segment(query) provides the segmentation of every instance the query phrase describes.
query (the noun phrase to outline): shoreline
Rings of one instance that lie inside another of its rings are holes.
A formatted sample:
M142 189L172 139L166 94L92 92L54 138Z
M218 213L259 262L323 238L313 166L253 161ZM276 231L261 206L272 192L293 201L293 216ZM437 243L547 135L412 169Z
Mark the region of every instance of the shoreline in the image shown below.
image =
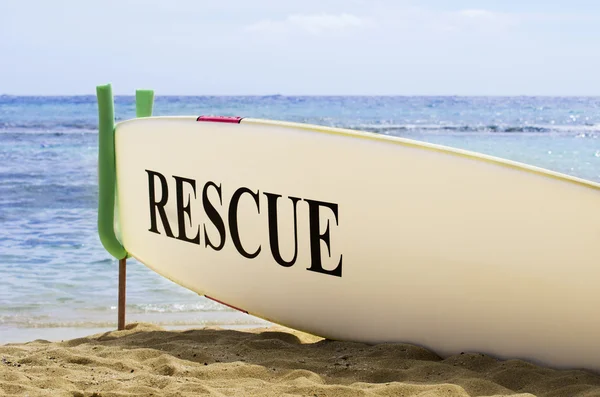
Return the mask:
M10 344L25 344L33 341L40 340L51 342L61 342L79 338L83 338L104 333L119 332L116 325L109 327L40 327L18 328L3 328L0 340L0 347ZM259 323L237 324L222 324L218 325L206 324L166 325L161 325L149 323L142 323L151 326L156 326L168 331L178 331L209 328L217 328L235 330L247 330L267 328L271 326L269 322L262 325ZM137 324L142 322L131 322L126 325Z
M61 322L48 322L29 323L25 321L0 324L0 346L6 343L24 343L38 339L57 341L89 336L101 332L117 331L117 310L99 313L90 311L59 313ZM176 312L137 312L128 308L126 320L126 324L142 323L155 325L168 330L195 329L206 327L220 327L226 329L259 328L274 325L271 323L258 317L231 309L220 304L215 304L222 310L200 311L192 312L188 311Z

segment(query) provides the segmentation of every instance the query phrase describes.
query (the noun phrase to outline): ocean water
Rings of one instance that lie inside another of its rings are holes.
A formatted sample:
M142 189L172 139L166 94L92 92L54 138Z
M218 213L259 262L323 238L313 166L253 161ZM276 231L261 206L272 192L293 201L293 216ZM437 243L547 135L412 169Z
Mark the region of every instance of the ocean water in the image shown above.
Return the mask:
M97 182L97 107L95 96L61 97L26 97L0 96L0 343L29 340L48 335L56 339L69 335L82 335L116 326L118 263L101 247L96 230ZM527 163L600 183L600 97L301 97L279 96L255 97L159 97L155 101L155 115L234 115L302 122L359 129L467 149ZM128 261L127 321L147 321L168 327L213 325L235 327L267 325L265 321L235 311L199 296L159 276L134 260ZM116 116L119 121L134 117L134 97L116 97Z

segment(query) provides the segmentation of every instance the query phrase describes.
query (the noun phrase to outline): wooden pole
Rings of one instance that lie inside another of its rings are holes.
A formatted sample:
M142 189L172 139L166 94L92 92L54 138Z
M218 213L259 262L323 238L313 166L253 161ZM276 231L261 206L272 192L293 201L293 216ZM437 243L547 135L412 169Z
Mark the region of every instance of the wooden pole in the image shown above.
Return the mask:
M126 258L124 258L119 260L119 279L118 302L118 330L125 330L125 318L126 296Z

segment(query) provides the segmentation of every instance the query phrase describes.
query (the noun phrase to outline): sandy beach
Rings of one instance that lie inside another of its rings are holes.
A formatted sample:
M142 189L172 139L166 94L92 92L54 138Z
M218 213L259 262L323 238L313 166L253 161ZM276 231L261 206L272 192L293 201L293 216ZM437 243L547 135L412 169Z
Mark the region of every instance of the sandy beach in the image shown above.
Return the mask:
M211 328L170 331L150 324L133 323L126 330L101 333L82 338L55 342L41 340L0 346L0 395L33 396L230 396L453 396L600 396L600 376L584 371L548 369L518 360L501 361L481 354L465 353L442 359L430 351L413 345L397 344L370 345L330 341L283 327L242 330Z

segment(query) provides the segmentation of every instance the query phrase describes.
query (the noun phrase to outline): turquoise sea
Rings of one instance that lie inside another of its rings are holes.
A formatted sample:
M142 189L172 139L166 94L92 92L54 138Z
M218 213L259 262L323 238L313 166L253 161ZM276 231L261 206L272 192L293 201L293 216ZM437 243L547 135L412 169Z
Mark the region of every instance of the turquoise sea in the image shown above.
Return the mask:
M97 180L97 109L95 96L59 97L34 97L0 96L0 343L32 340L38 338L61 339L116 327L118 263L101 247L96 230ZM281 96L251 97L159 97L154 108L155 115L233 115L303 122L360 129L472 150L527 163L594 181L600 182L600 97L303 97ZM241 327L269 324L261 320L235 311L199 296L159 276L131 259L128 266L128 321L146 321L169 327L199 327L209 325ZM118 121L134 117L134 97L116 97L116 113Z

